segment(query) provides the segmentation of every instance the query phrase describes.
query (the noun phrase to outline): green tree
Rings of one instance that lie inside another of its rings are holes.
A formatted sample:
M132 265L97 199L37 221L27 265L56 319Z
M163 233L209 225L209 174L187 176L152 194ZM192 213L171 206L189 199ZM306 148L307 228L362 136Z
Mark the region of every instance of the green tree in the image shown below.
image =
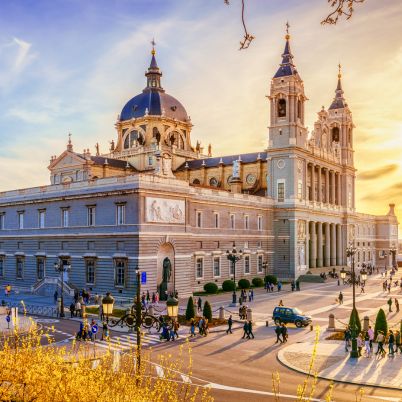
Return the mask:
M210 301L205 301L203 309L203 316L210 321L212 320L212 311L211 306L209 302Z
M218 291L218 287L215 283L211 282L204 284L204 291L207 293L212 294L216 294Z
M349 326L351 330L353 330L355 325L356 325L357 331L360 332L361 332L361 323L357 309L353 309L350 316L349 322Z
M235 284L233 280L226 280L222 283L222 287L223 291L231 291L235 290Z
M194 301L192 296L190 296L188 300L185 316L186 316L186 320L189 321L193 318L194 318L196 314L195 312Z
M250 281L247 279L243 278L238 281L238 284L239 288L244 289L249 289L251 285L250 286Z
M277 282L277 277L274 275L266 275L264 279L265 283L269 282L270 283L274 285L276 285L278 281Z
M381 308L378 312L375 323L375 327L374 329L375 335L375 339L377 336L379 331L382 331L385 336L386 336L388 331L388 327L387 322L386 315L383 309Z

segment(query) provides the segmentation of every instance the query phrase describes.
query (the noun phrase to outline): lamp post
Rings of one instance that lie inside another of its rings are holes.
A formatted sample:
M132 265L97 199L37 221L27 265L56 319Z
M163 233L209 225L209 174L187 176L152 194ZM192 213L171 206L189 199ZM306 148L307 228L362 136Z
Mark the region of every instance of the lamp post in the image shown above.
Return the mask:
M344 285L345 282L346 274L346 272L344 268L343 266L340 272L340 275Z
M60 258L57 263L56 261L54 264L55 271L61 274L61 289L60 310L60 315L59 313L60 318L64 318L65 317L64 310L64 294L63 296L64 290L64 274L65 272L69 272L71 269L71 265L66 263L66 266Z
M114 298L112 297L110 292L107 292L105 297L102 298L102 314L106 316L106 321L108 324L109 320L109 316L112 315L113 311L114 302Z
M141 288L140 273L138 265L135 270L136 272L136 280L137 284L136 293L136 302L135 304L136 318L135 322L137 347L136 353L137 371L138 374L140 372L141 364L141 338L140 327L142 323L142 309L140 297L141 293Z
M175 297L171 296L170 295L166 303L167 309L167 314L174 322L177 318L178 314L178 306L179 302L178 301Z
M234 244L232 251L227 250L226 254L227 258L233 265L234 290L232 296L232 306L236 306L237 302L236 285L236 279L235 274L236 276L236 263L241 259L243 254L242 250L237 251Z
M357 326L355 320L356 317L355 312L356 308L355 301L355 285L356 281L355 274L355 263L354 256L357 250L351 242L346 250L346 256L351 259L351 269L352 291L352 302L353 300L352 308L352 312L353 318L351 331L352 339L352 349L350 355L351 358L358 358L357 341Z
M367 272L364 267L360 272L360 277L363 282L364 284L367 279Z

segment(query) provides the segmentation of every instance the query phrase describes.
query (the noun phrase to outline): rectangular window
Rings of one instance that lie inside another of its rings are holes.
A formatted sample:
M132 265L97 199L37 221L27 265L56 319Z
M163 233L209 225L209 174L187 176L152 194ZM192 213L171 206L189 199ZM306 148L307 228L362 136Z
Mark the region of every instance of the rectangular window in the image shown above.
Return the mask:
M250 272L250 256L246 255L244 258L244 272L245 274L249 274Z
M263 271L263 257L262 255L258 255L258 273L262 273Z
M153 157L152 156L148 156L148 165L150 165L150 167L153 163Z
M124 225L125 223L125 209L126 205L124 204L118 204L116 205L117 211L117 225Z
M5 261L4 258L0 258L0 277L3 278L4 278L4 267L5 263L4 265Z
M198 228L202 227L202 212L198 211L197 210L196 217L196 225Z
M247 215L245 216L244 217L244 229L248 230L249 228L249 216Z
M65 208L63 208L62 211L62 227L69 227L69 209Z
M214 277L220 277L220 257L214 257L213 262L213 269Z
M285 198L285 183L281 182L277 183L277 198L278 202L284 202Z
M297 189L298 198L301 202L303 198L303 185L302 180L299 180L298 183L298 191Z
M233 261L229 261L229 275L232 276L234 275L235 267L235 265Z
M263 229L262 220L262 216L258 216L257 221L257 227L258 231L262 231Z
M41 280L44 279L45 275L45 259L40 257L38 257L37 260L37 280Z
M95 210L96 212L95 206L88 206L87 209L87 226L95 226Z
M125 259L116 259L115 262L115 286L120 287L125 287L126 275L127 260Z
M199 257L197 258L196 259L196 278L203 278L203 258Z
M18 227L19 229L23 229L24 227L24 212L18 212Z
M214 226L215 228L219 228L219 215L218 213L214 213Z
M16 260L16 278L19 279L23 279L24 265L24 258L22 257L17 257Z
M45 228L45 210L39 210L38 213L38 225L41 229Z
M86 283L91 285L95 284L95 259L87 259L85 260L86 274ZM124 282L124 276L123 278L123 284Z
M232 214L230 216L230 227L231 229L235 229L235 216L236 215Z
M4 230L5 226L5 214L3 213L1 214L0 215L0 230Z

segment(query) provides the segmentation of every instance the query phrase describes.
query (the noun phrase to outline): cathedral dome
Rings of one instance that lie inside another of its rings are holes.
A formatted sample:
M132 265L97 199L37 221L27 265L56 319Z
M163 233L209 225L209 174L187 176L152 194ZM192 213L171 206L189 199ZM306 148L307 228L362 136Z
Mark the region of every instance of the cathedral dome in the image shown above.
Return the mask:
M147 85L141 94L137 95L127 102L123 108L120 115L120 121L124 121L149 115L164 116L181 121L187 122L189 118L185 109L179 101L165 92L161 85L161 79L162 73L157 64L155 57L155 50L152 48L152 56L150 65L145 75L147 78Z

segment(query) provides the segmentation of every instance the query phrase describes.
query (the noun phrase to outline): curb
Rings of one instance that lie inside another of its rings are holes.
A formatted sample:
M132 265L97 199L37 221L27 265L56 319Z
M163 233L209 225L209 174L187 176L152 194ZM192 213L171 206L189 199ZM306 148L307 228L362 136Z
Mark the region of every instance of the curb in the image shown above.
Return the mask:
M351 381L334 379L333 377L322 376L319 374L317 374L317 378L318 378L339 383L364 386L365 387L369 387L386 389L391 390L401 390L401 388L396 386L389 386L378 384L364 383ZM309 374L306 370L301 369L289 363L283 356L285 349L281 349L277 354L277 359L279 363L291 370L300 373L305 374Z

